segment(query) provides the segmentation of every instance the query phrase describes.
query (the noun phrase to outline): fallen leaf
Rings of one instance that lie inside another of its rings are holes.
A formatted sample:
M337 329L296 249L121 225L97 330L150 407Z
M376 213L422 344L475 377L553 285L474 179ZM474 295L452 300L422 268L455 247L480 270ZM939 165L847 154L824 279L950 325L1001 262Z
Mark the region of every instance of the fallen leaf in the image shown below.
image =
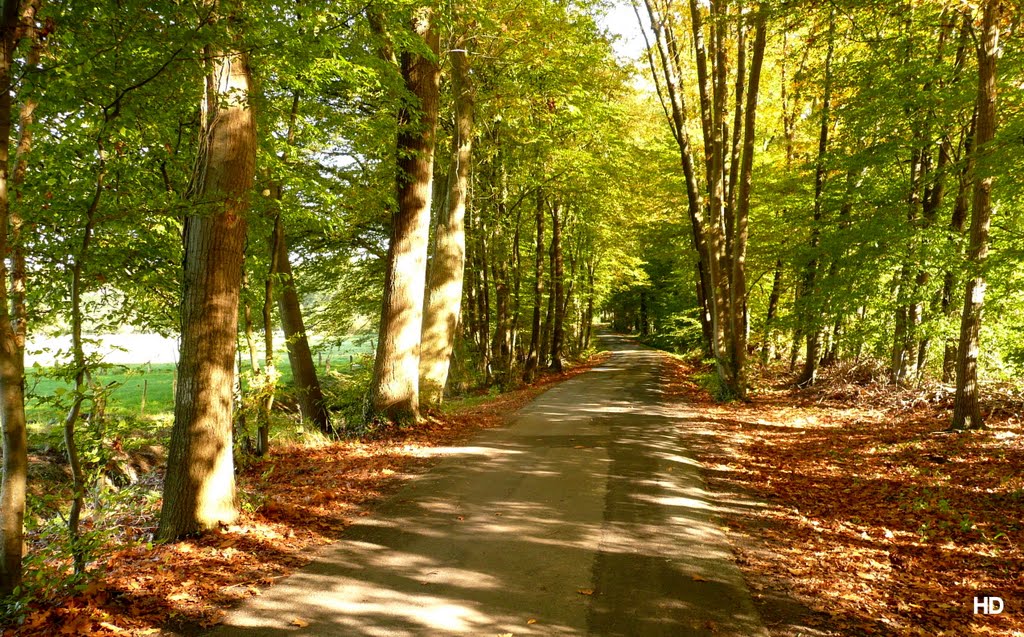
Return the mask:
M295 626L302 628L309 626L309 622L299 618L293 618L289 624Z
M536 624L537 622L538 621L534 618L531 618L527 620L527 624L530 625Z
M125 629L120 628L120 627L108 622L100 622L98 625L106 629L119 634L127 632Z
M692 575L691 578L693 581L700 582L707 582L708 580L702 576L698 575Z
M577 589L577 593L583 595L590 596L594 594L594 590L592 589Z

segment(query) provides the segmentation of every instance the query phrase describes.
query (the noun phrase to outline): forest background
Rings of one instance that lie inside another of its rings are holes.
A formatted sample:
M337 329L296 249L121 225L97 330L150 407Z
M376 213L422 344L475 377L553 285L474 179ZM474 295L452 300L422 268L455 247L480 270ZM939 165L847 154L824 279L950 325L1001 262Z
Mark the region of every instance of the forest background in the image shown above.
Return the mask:
M86 580L120 487L110 478L122 449L165 448L166 478L141 496L161 513L141 526L168 541L231 523L239 516L234 465L268 452L272 440L365 435L393 425L416 426L448 400L482 388L513 389L591 349L593 322L600 318L657 346L710 361L706 382L720 399L750 399L774 380L811 388L825 371L902 388L928 387L956 398L947 424L965 430L984 426L985 389L1017 397L1024 366L1021 215L1024 210L1024 62L1019 42L1021 7L1017 1L648 2L632 6L648 45L636 61L617 57L598 2L304 3L158 1L93 3L6 0L0 21L0 181L0 407L4 428L0 592L28 600L24 574L66 568L69 587ZM97 339L119 329L162 335L180 342L176 365L161 368L105 362ZM52 334L68 337L42 360L25 369L25 346ZM38 459L48 453L64 458L60 488L51 489ZM1020 495L1019 475L1002 487Z

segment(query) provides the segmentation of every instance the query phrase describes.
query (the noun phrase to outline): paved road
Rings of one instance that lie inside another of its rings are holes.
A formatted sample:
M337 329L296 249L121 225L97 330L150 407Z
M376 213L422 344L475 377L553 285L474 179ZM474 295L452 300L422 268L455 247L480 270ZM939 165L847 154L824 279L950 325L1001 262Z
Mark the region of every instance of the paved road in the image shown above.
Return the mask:
M372 515L347 530L343 541L321 553L313 564L254 598L229 616L215 637L299 635L404 636L464 634L496 637L500 635L706 636L766 636L702 484L696 464L681 446L677 428L679 412L660 398L658 372L661 354L639 347L624 337L602 336L612 355L607 363L555 387L521 410L509 427L483 432L426 474L409 483ZM309 625L301 628L290 624L296 617Z

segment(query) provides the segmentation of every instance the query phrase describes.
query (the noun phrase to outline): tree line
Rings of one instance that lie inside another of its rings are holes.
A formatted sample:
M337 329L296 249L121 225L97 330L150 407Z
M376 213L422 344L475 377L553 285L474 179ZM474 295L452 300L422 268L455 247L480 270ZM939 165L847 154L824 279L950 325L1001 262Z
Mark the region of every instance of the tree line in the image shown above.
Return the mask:
M893 382L913 385L929 375L957 383L956 427L981 427L978 376L1013 378L1022 362L1018 223L1022 190L1008 175L1022 173L1020 3L872 2L647 1L633 5L648 45L636 64L616 57L597 2L285 2L218 0L93 3L4 0L0 27L0 274L0 411L4 431L0 595L13 592L21 582L28 465L26 398L25 343L46 328L66 331L72 343L44 373L63 379L73 390L47 399L62 409L61 429L73 483L67 518L75 569L84 569L89 553L74 541L89 482L75 443L99 419L105 389L95 378L102 364L91 335L125 326L180 338L175 404L157 537L166 541L227 524L238 515L234 481L238 453L266 453L282 380L275 348L285 345L300 417L329 436L385 424L411 425L450 396L474 387L516 387L589 348L598 316L665 348L699 351L714 364L722 396L746 397L752 365L788 367L800 385L814 385L823 366L882 369ZM341 412L315 365L309 334L338 339L368 325L376 351L357 408Z
M588 349L600 295L613 218L624 204L613 195L616 167L636 145L625 123L644 106L589 6L552 3L271 3L234 1L78 3L13 0L3 3L0 126L0 387L4 431L0 595L15 592L20 585L29 470L26 401L40 399L26 383L25 349L34 334L50 329L70 333L71 347L53 353L54 367L32 371L65 380L72 390L44 398L63 409L63 444L73 483L67 523L75 571L84 571L91 555L78 535L91 475L78 449L83 431L96 428L108 390L95 378L103 365L93 335L125 326L179 337L174 409L157 539L171 540L231 523L238 515L235 477L237 453L266 453L281 375L274 348L285 345L300 417L328 435L383 423L412 424L451 393L490 384L506 387L533 382L541 368L561 369L565 359ZM344 338L361 322L377 327L372 370L358 420L342 419L317 373L309 335Z
M918 384L929 373L955 385L954 429L983 427L978 387L980 358L994 374L1013 376L1020 346L1013 336L1021 315L1016 276L1002 278L1020 251L1014 230L1020 208L1020 185L1006 177L1019 165L1020 105L1020 5L1003 0L966 5L943 2L876 4L849 0L820 4L735 2L676 3L653 0L634 7L647 35L648 71L679 153L692 235L695 293L682 302L665 301L665 285L652 279L638 294L620 296L620 307L643 332L683 332L688 319L690 342L699 342L715 363L723 395L744 398L749 354L764 362L786 358L799 386L814 385L821 366L844 362L884 364L889 378L897 384ZM987 350L982 346L982 311L989 286L998 292ZM992 242L1004 246L1000 265L987 262ZM994 210L1005 216L1004 230L991 236ZM752 269L756 289L747 289Z

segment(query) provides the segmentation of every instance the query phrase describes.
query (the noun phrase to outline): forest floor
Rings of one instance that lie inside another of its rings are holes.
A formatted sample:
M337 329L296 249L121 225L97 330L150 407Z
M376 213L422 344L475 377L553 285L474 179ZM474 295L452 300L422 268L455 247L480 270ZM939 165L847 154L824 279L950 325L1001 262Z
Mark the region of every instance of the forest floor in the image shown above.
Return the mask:
M763 619L775 637L803 635L999 635L1024 636L1024 396L1005 389L986 388L984 399L989 430L964 434L945 433L953 402L948 388L898 389L848 369L830 369L816 389L788 389L785 377L762 369L750 402L717 404L696 380L708 372L695 363L670 358L665 370L669 396L690 406L680 425L683 437L703 465L709 488L724 501L745 504L720 510ZM429 449L460 441L481 428L496 426L549 386L597 364L596 360L561 375L547 376L535 386L469 404L413 430L385 432L373 439L276 448L269 457L244 466L238 481L245 513L238 524L195 540L168 545L150 545L158 502L146 509L113 507L109 515L120 516L117 532L90 582L71 598L43 590L18 627L3 630L3 637L67 635L159 635L162 627L190 635L220 623L226 609L307 563L313 548L333 542L354 519L371 514L374 505L409 477L435 464ZM974 597L1001 596L1006 608L998 615L974 615Z
M562 373L544 373L533 386L493 396L485 394L465 401L462 407L430 416L425 423L414 428L381 431L371 438L307 446L301 445L273 448L268 456L239 469L238 486L243 513L238 523L201 537L172 544L152 544L159 503L151 500L107 507L107 523L116 515L115 534L106 536L107 546L100 549L102 559L91 566L91 577L70 598L63 588L40 586L34 601L21 611L19 626L0 627L2 637L39 637L92 635L97 637L158 635L167 629L176 634L195 634L219 623L228 607L260 591L308 562L314 548L334 542L355 518L370 515L374 505L406 480L437 462L429 450L459 442L482 428L500 426L509 415L554 384L577 375L600 363L607 355L601 354ZM154 472L140 476L140 482L158 484L161 477ZM47 564L49 576L61 572L60 564Z
M902 389L876 381L854 369L831 369L815 389L795 390L777 370L762 370L750 402L718 404L696 380L708 372L697 365L674 359L670 363L671 391L677 398L703 407L702 416L681 426L690 447L704 466L709 488L724 500L746 502L741 515L724 508L725 522L763 618L775 637L815 634L927 636L1024 635L1024 438L1021 424L1024 396L1006 389L984 389L987 431L947 434L952 405L951 388ZM1000 596L1006 606L1000 615L974 614L974 597Z

